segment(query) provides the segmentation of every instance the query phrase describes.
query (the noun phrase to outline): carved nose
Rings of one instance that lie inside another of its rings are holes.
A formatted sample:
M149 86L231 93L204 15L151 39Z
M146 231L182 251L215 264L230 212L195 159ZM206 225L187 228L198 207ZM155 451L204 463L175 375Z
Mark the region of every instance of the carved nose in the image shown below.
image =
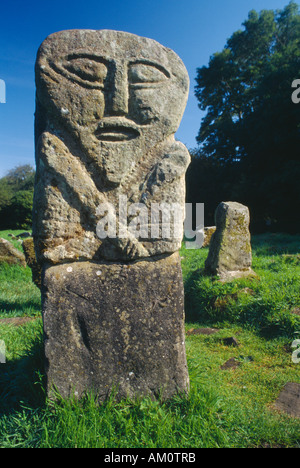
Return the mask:
M114 85L112 93L111 106L111 113L114 115L126 115L128 112L128 83L127 72L125 68L117 69L114 78Z

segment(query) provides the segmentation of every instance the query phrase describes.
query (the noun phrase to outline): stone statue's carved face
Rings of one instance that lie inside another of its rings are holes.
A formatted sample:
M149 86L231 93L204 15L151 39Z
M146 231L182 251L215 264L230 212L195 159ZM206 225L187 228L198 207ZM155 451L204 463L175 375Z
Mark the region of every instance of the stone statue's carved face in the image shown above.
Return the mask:
M122 32L106 30L101 31L75 30L56 33L46 39L39 50L36 67L37 89L37 100L48 112L49 126L52 118L57 129L57 120L80 142L82 147L93 160L108 181L118 185L122 176L148 151L153 147L175 133L181 120L187 100L189 81L186 70L182 62L176 54L153 40Z

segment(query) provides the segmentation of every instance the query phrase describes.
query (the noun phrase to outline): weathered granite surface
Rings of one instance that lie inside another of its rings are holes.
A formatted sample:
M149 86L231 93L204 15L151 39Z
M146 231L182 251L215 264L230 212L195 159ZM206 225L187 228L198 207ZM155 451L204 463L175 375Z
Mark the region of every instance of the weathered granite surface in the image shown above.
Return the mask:
M110 260L129 260L172 252L181 248L182 232L175 239L172 232L168 238L150 239L137 239L125 228L125 236L102 240L97 237L95 227L100 218L96 212L100 203L113 203L119 221L119 196L126 195L129 204L140 203L149 210L151 203L175 203L182 207L185 202L185 172L190 160L188 151L184 145L173 138L178 128L186 105L189 86L188 74L180 58L171 50L164 47L155 41L124 32L110 31L71 30L53 34L44 41L39 50L36 65L37 104L36 115L36 143L37 177L34 204L34 237L39 261L55 264L65 261L96 260L103 258ZM135 216L128 214L126 221L130 221Z
M40 289L41 289L41 278L42 270L41 266L37 263L34 246L34 241L32 237L28 237L23 240L22 245L27 265L29 266L32 272L32 280L35 285Z
M177 215L177 225L166 231L163 219L142 218L138 212L131 210L133 204L139 204L140 210L149 213L153 203L163 206L177 205L184 216L185 188L185 172L190 160L187 148L174 138L185 108L189 86L188 74L180 58L172 51L153 40L118 31L71 30L53 34L44 41L39 50L36 63L36 159L37 169L33 216L34 220L33 233L38 264L43 268L42 290L47 382L49 394L53 384L64 397L74 392L79 396L93 388L102 400L117 386L119 396L158 395L161 390L165 398L189 388L184 342L184 321L183 288L178 252L183 234L183 220ZM116 236L99 237L99 226L105 218L103 207L108 207L108 220L117 224ZM130 226L146 227L151 235L135 235ZM160 235L156 236L149 230L155 224Z
M208 257L205 263L205 268L207 273L218 276L224 281L245 276L256 276L251 267L252 263L252 259L251 238L249 229L250 219L249 209L245 206L236 202L222 202L217 208L215 216L216 230L211 239Z
M216 226L212 226L208 227L204 227L204 241L202 247L207 247L210 245L211 239L213 235L216 230Z
M171 255L130 263L112 263L104 261L98 263L86 262L60 265L48 267L45 272L44 287L44 316L45 348L49 394L51 394L51 385L55 384L64 398L73 393L81 397L87 389L93 389L102 401L115 389L118 397L145 395L167 398L178 392L187 392L189 380L186 361L184 327L184 300L180 258L178 252Z

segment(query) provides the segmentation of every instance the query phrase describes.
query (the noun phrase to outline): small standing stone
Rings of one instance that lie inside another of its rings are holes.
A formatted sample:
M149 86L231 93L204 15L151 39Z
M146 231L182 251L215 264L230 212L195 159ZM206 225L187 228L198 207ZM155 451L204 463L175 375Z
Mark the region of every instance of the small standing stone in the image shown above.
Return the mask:
M249 209L245 206L236 202L222 202L217 208L215 216L216 224L216 230L212 237L208 256L205 265L206 272L219 277L221 281L229 281L233 279L248 276L256 276L251 267L252 263L252 258L251 241L249 228L250 220Z

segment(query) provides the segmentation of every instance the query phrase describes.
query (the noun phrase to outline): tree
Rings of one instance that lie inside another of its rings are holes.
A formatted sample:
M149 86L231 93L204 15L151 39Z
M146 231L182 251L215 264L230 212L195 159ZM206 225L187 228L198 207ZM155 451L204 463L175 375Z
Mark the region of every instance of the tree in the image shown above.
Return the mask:
M292 218L296 218L296 208L300 201L298 183L300 172L300 105L295 105L292 101L292 83L296 78L300 78L300 16L297 3L290 2L282 11L274 11L250 12L247 20L243 23L244 29L236 32L229 38L222 52L214 54L210 59L208 67L202 67L197 70L195 93L198 100L200 109L206 111L197 139L199 145L191 166L203 166L204 158L211 158L211 165L226 168L226 174L232 184L229 192L223 187L221 200L234 195L236 199L249 205L256 225L263 227L266 219L276 220L278 229L291 224ZM298 219L293 229L300 229Z
M12 188L5 177L1 179L0 180L0 210L9 204L9 202L13 196L13 192Z
M32 212L33 196L35 172L33 168L29 165L22 165L10 170L7 175L0 180L0 229L30 229L32 221Z
M9 205L4 208L1 213L1 217L6 228L15 229L31 229L32 217L33 193L32 191L18 191L11 200Z
M15 190L24 190L33 189L34 183L35 171L31 165L20 165L12 169L8 172L5 178L8 184L14 187Z

